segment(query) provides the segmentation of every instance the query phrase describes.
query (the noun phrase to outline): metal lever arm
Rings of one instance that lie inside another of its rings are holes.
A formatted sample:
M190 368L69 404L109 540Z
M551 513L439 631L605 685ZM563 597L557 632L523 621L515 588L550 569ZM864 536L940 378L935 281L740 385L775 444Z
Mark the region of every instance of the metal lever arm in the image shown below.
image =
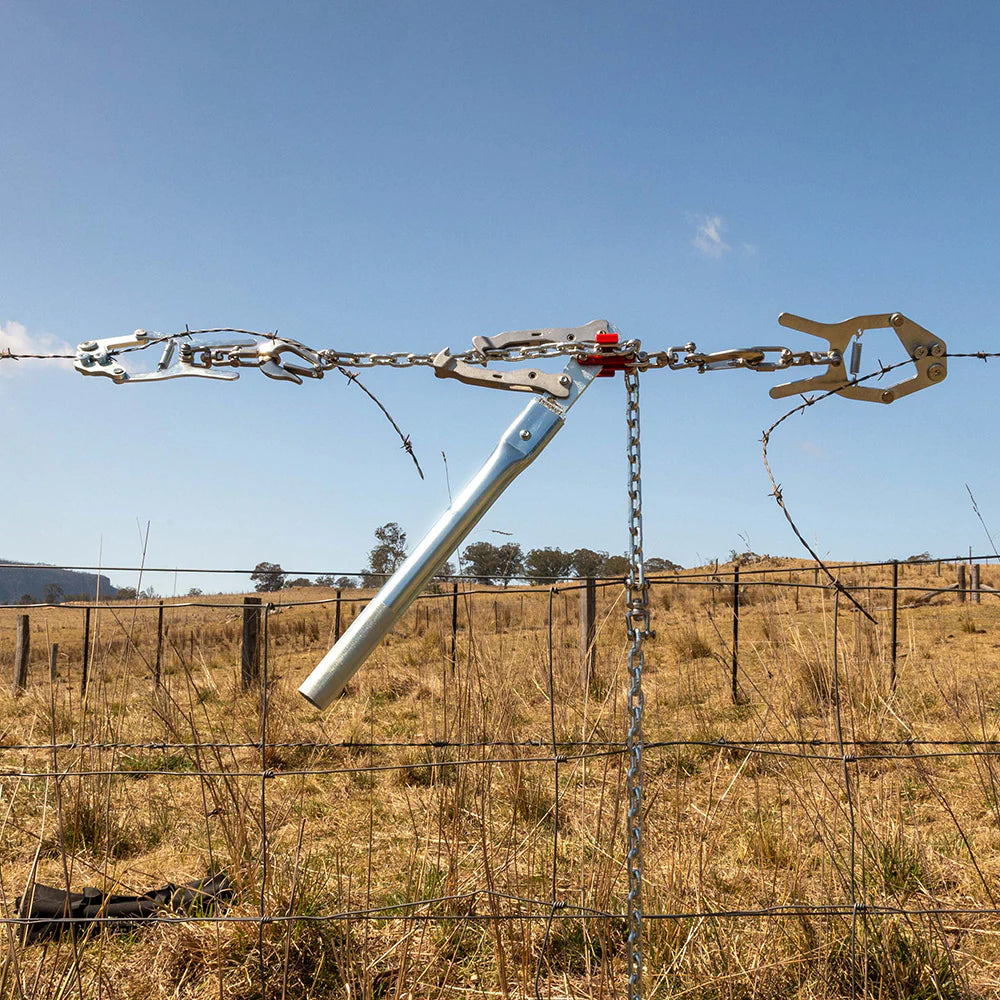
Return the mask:
M319 709L328 707L442 565L510 484L538 455L562 426L566 413L597 375L599 368L582 366L572 358L563 373L569 378L568 394L564 399L554 400L541 396L532 400L509 427L484 465L398 569L299 688L299 692Z
M777 321L785 327L825 339L830 345L832 359L825 374L773 387L769 395L776 399L811 391L834 391L845 398L886 403L942 381L946 376L946 346L941 339L898 312L894 313L858 316L836 324L824 324L783 312ZM916 368L916 374L910 378L888 387L876 387L853 384L851 375L845 370L844 357L851 339L867 329L889 328L894 330Z

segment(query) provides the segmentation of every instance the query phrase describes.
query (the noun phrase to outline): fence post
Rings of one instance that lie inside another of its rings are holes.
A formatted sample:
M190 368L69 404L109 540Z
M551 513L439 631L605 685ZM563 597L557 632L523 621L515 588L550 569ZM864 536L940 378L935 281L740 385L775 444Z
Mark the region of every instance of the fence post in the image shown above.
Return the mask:
M971 580L972 600L977 604L981 603L981 568L979 562L972 564L971 573Z
M451 646L450 657L453 668L457 665L456 653L457 641L458 609L458 601L459 583L453 581L452 602L451 641Z
M579 682L584 691L589 690L596 666L596 649L595 645L596 629L596 580L592 577L587 577L580 593L580 657Z
M341 588L336 590L335 613L334 640L335 644L340 638L341 634Z
M242 688L247 689L260 677L260 664L261 598L257 597L244 597L241 663L241 672Z
M733 620L732 643L732 665L731 672L732 700L734 704L738 703L738 660L739 638L740 606L740 573L739 566L735 565L733 573Z
M162 598L158 605L156 654L154 668L154 683L156 687L160 687L161 681L162 647L163 643L163 620L164 606Z
M26 687L28 668L28 658L30 650L30 640L29 617L26 613L17 616L16 644L15 648L13 686L13 693L15 697L19 696Z
M50 683L54 683L57 675L57 665L59 645L58 643L52 643L50 647L49 672Z
M959 603L965 603L967 595L966 592L966 567L964 563L959 563L957 567L958 599Z
M90 607L85 607L84 612L83 641L82 654L82 673L80 693L82 698L86 693L88 682L90 644L90 623L91 611Z
M898 626L898 592L899 562L894 559L892 565L891 623L891 670L890 683L891 689L895 691L896 683Z

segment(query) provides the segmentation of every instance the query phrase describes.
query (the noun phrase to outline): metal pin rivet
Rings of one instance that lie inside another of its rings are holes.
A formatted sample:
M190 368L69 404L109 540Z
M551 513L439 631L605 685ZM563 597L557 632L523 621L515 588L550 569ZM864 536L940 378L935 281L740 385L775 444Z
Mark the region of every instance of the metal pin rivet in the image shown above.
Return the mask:
M520 438L525 441L530 440L531 436L531 431L527 429L522 429L520 432Z

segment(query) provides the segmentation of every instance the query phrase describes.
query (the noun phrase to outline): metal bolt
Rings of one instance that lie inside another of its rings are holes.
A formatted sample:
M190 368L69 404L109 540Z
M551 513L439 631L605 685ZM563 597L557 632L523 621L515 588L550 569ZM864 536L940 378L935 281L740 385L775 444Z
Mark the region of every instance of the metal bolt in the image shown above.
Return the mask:
M111 370L113 376L121 376L125 375L125 369L119 366L114 366Z
M928 352L927 348L923 346L920 346L915 349L913 356L914 360L918 360L922 359L927 356Z
M79 358L79 363L84 366L88 367L92 365L94 361L94 359L88 355Z
M890 403L894 401L895 397L895 393L891 390L886 390L881 393L881 401L885 403Z
M96 341L90 341L79 345L79 350L84 351L93 351L97 349L97 345Z
M571 377L567 374L562 374L559 379L559 384L564 387L571 385Z
M939 363L934 363L928 368L927 377L933 381L939 381L945 377L945 369L943 365Z
M897 312L890 316L890 322L892 326L897 328L903 325L905 318L902 314Z
M522 429L520 432L520 438L525 441L530 440L531 436L531 431L527 429Z
M936 341L931 347L931 354L936 357L941 357L945 354L945 350L944 345Z
M147 331L140 329L136 329L134 332L134 337L138 340L147 339L148 335Z

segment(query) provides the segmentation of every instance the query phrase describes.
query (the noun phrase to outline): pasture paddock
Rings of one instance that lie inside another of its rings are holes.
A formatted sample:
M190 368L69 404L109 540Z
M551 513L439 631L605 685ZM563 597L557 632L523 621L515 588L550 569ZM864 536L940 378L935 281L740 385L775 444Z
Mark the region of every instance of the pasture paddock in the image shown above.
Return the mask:
M316 713L294 689L332 642L337 620L331 592L316 587L265 595L260 684L243 685L241 597L164 600L161 628L157 601L101 605L91 611L89 677L82 695L83 609L71 606L29 609L31 645L25 690L0 689L0 899L8 942L0 979L0 997L586 997L625 996L624 746L627 685L622 586L609 583L595 593L595 668L581 679L577 589L462 588L453 654L451 592L421 598L328 713ZM955 583L954 567L900 564L899 595L895 684L890 634L891 566L840 569L839 580L879 619L874 626L800 561L778 560L741 568L737 686L732 685L733 566L687 574L652 585L655 637L647 646L645 719L644 924L648 997L992 997L999 990L997 885L1000 872L1000 598L960 603L950 591L908 608L920 594ZM214 919L168 920L130 931L20 945L13 901L30 882L138 890L226 870L238 886L234 905ZM13 677L17 608L0 608L0 671ZM344 591L341 626L345 629L370 593ZM1000 588L1000 567L983 566L981 584ZM50 681L49 652L58 643L57 675Z

